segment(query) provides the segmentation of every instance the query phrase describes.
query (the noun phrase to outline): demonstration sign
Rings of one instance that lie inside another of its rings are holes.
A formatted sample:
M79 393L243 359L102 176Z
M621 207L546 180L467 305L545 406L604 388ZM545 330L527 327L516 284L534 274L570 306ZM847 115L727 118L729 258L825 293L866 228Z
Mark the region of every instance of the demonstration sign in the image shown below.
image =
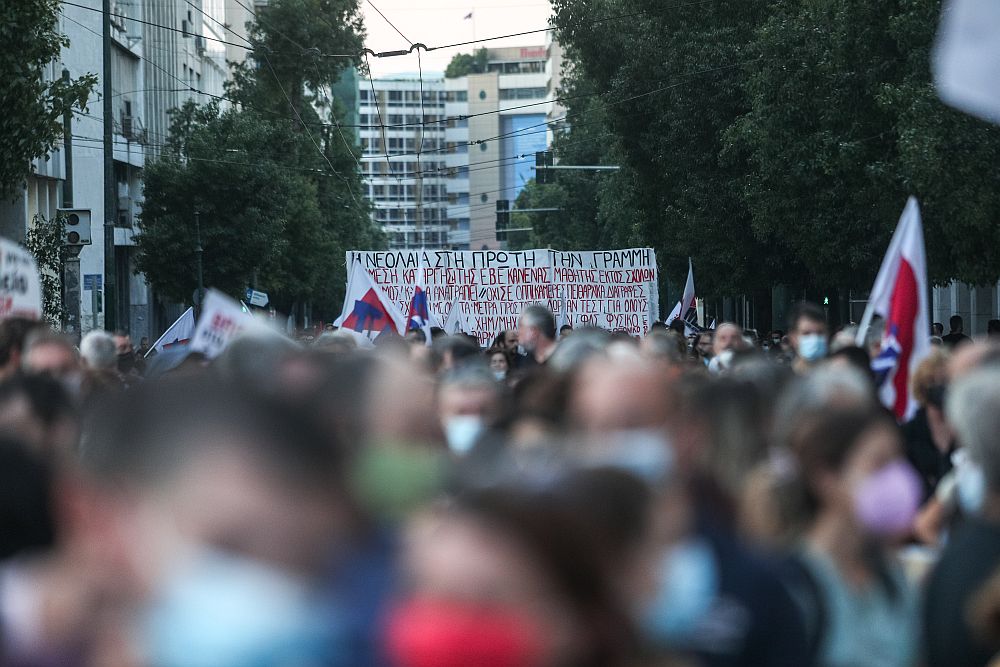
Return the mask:
M205 294L204 305L190 344L191 351L204 353L207 358L215 358L225 349L227 345L244 332L253 331L270 331L265 324L259 322L237 302L215 289L208 289Z
M524 307L533 303L545 304L556 316L558 322L574 326L594 326L644 336L658 316L657 266L654 250L646 248L608 251L559 251L544 249L517 251L425 251L347 252L348 271L356 263L367 270L375 282L401 311L407 313L416 283L425 286L431 319L437 326L458 319L458 328L478 337L482 345L488 345L499 331L516 328L519 314Z
M0 319L17 316L38 320L42 315L42 294L40 276L35 260L29 252L9 240L0 238Z

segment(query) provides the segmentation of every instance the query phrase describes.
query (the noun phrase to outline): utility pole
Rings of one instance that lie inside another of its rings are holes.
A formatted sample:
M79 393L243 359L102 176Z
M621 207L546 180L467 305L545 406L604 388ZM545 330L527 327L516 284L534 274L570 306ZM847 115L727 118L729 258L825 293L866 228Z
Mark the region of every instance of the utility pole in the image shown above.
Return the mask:
M63 330L78 337L81 329L81 278L79 250L66 246L64 241L64 259L61 278L64 311ZM67 106L63 118L64 142L63 150L64 158L64 175L62 209L73 209L74 194L72 124L72 109ZM62 71L63 82L68 86L70 82L70 72L65 67Z
M112 71L111 0L102 0L103 93L104 210L104 259L105 329L114 331L118 324L117 284L115 279L116 265L114 238L115 218L117 212L116 187L114 172L114 146L113 142L114 122Z

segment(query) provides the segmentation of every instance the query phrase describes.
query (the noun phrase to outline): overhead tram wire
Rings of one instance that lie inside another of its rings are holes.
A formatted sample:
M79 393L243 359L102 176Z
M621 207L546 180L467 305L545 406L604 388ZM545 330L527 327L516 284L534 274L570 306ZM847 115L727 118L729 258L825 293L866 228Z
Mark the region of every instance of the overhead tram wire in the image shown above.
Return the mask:
M388 171L391 176L392 169L388 151L388 141L386 133L386 128L382 120L382 116L374 86L373 76L369 61L367 51L364 56L368 70L370 87L372 95L372 103L374 104L379 122L380 131L382 144L385 151L385 159ZM359 159L364 161L364 155ZM397 184L399 179L397 176Z
M302 120L298 111L295 107L280 81L266 53L261 53L265 61L275 79L277 85L288 103L291 110L301 124L307 136L318 152L328 165L332 173L340 177L344 182L347 188L348 193L361 211L366 209L357 198L349 180L338 172L333 165L329 158L316 141L308 127Z

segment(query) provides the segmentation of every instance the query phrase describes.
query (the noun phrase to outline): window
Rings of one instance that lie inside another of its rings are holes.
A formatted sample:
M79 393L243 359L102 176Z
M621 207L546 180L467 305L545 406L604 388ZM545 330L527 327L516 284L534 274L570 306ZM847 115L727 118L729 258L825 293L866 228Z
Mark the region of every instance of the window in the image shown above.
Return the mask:
M445 95L447 95L446 100L449 102L466 102L468 99L468 95L467 91L450 91Z
M511 89L501 89L499 92L499 100L544 99L548 92L546 88L513 88Z

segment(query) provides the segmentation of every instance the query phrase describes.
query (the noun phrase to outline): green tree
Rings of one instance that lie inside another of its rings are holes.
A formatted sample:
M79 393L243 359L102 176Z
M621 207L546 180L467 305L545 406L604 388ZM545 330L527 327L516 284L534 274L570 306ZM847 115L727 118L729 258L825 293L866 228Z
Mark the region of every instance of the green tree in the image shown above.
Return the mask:
M463 53L455 54L447 66L445 72L445 78L457 78L471 74L478 74L485 73L487 69L488 59L488 52L486 48L480 48L472 54L467 54Z
M250 40L254 47L247 62L235 67L228 93L240 106L222 113L215 105L200 108L190 105L175 114L168 151L160 162L147 168L145 209L142 218L139 269L146 273L154 286L175 299L186 301L194 289L194 209L200 209L206 282L236 295L253 282L270 296L272 304L283 312L299 312L299 307L313 304L313 316L327 318L339 310L343 297L345 250L384 248L386 238L372 222L363 191L355 138L343 124L344 109L328 90L346 68L360 64L358 57L340 57L336 54L360 54L364 33L356 0L272 0L250 27Z
M22 246L34 256L39 269L42 292L43 317L54 328L60 327L65 316L60 277L65 261L68 256L63 240L64 218L60 216L52 218L36 215L26 233Z
M253 112L231 110L220 113L216 103L199 108L190 102L176 113L167 150L161 159L147 167L145 175L145 198L137 244L136 266L165 297L186 303L196 287L196 210L199 214L205 284L239 296L257 274L278 305L285 306L296 298L311 298L321 271L322 253L330 247L330 241L315 232L320 226L314 185L306 175L311 167L296 162L293 145L304 140L287 121L266 121ZM311 251L307 255L297 241L304 236L309 237L304 246ZM289 258L288 248L294 245L298 254Z
M0 197L9 197L20 187L30 172L32 160L50 152L62 135L61 119L66 109L73 108L85 111L88 97L97 80L95 75L87 75L67 82L60 78L48 82L44 78L47 67L59 56L61 48L69 46L68 39L57 31L58 0L19 0L0 4L0 78L3 84L0 88L0 155Z

